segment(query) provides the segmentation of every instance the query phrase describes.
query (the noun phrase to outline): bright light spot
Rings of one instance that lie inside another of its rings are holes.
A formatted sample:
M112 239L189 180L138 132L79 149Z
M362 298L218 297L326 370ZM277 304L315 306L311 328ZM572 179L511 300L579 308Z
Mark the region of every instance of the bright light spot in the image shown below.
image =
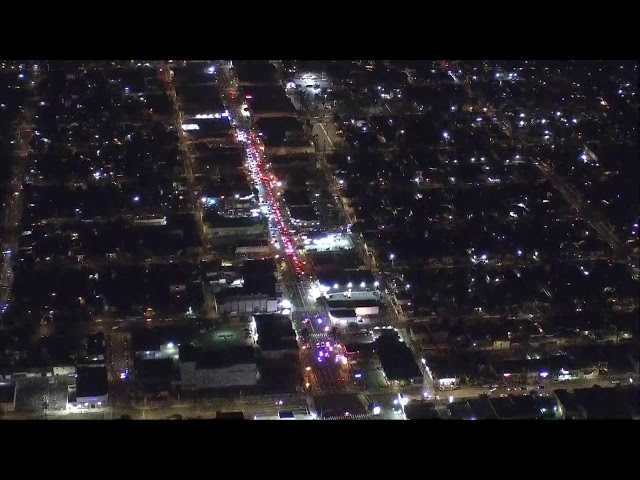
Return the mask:
M374 406L373 410L373 414L375 415L379 415L381 412L381 407L379 406Z
M449 395L448 400L450 404L453 403L454 399L453 395Z
M361 288L365 288L366 284L365 282L361 282L360 285Z
M140 202L140 198L139 196L135 196L133 199L133 201L137 203Z
M292 303L288 300L287 299L283 299L280 304L281 308L286 309L290 309L293 307Z
M545 378L547 378L549 374L548 372L544 371L543 371L539 373L540 377Z
M170 342L170 343L167 344L167 348L169 349L173 349L174 348L174 344Z

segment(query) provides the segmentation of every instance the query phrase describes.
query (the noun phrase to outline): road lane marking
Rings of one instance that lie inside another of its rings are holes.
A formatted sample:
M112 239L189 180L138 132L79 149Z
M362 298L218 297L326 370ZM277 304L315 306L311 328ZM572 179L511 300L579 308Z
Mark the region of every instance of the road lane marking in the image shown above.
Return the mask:
M321 128L325 135L332 149L334 148L334 146L332 140L330 139L328 134L323 124L322 123L318 123L319 127Z

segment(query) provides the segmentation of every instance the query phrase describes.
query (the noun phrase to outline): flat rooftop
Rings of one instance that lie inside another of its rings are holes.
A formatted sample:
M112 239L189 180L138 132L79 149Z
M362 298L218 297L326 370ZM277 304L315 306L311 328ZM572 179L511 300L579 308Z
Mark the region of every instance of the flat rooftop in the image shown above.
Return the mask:
M215 85L189 85L191 86L178 85L176 89L176 93L181 104L188 109L188 114L222 113L225 110L223 102L219 92Z
M373 288L375 282L375 278L370 270L355 270L353 271L348 271L322 272L318 272L317 277L319 284L327 286L336 289L352 288L356 289L361 288Z
M271 85L262 85L258 86L249 86L241 87L241 94L246 98L246 102L252 114L257 115L270 113L287 114L295 115L296 111L295 108L287 96L283 88L279 85L269 86Z
M372 305L378 305L381 300L381 294L377 291L354 291L349 294L346 292L329 293L326 295L327 301L331 306L335 302L343 302L353 304L357 303L362 306L361 304L368 303Z
M109 388L108 376L106 367L89 367L81 366L76 368L76 397L79 398L103 396L108 394Z
M341 394L330 394L312 397L315 410L319 418L325 419L333 417L346 417L344 418L367 415L368 411L362 399L356 394L345 393Z
M298 348L295 331L288 316L273 314L268 315L254 315L258 337L257 344L263 351L284 350L297 350Z
M233 68L240 83L249 84L277 84L277 71L275 66L268 61L262 60L249 60L245 61L241 60L232 60Z
M215 419L218 420L245 420L244 414L242 411L238 411L228 412L217 411L215 415Z
M353 248L353 243L349 235L344 233L325 233L327 234L313 236L304 240L304 245L307 252L312 251L322 253L336 252L337 256L332 258L333 263L340 263L341 259L337 257L343 253L339 251L349 250ZM347 253L344 261L348 264L354 262L348 260L350 255ZM318 255L318 261L321 262L323 260Z
M172 358L150 359L144 359L136 357L134 361L135 377L137 381L145 381L152 382L157 381L178 380L179 378L179 372L173 359Z
M16 384L12 382L0 382L0 404L13 404L15 400L16 396Z
M356 313L354 309L346 308L342 308L338 309L333 309L329 311L330 315L336 318L351 318L356 317Z
M426 402L410 402L404 409L407 419L412 420L422 420L441 419L441 416L435 408L435 404Z
M196 362L196 369L207 369L226 368L236 365L256 363L254 347L248 346L232 346L225 348L201 348L190 345L180 346L180 362Z
M289 207L290 218L294 221L310 222L319 221L320 217L313 206L309 205L307 206L293 206Z
M314 267L317 271L352 270L356 270L363 265L362 261L354 249L340 251L322 250L317 248L323 248L340 247L351 248L351 241L337 241L322 245L314 244L311 249L306 249L307 255L313 263Z
M397 337L391 336L380 336L375 341L375 350L379 358L387 379L392 381L409 380L422 377L422 372L416 363L412 353L408 346Z

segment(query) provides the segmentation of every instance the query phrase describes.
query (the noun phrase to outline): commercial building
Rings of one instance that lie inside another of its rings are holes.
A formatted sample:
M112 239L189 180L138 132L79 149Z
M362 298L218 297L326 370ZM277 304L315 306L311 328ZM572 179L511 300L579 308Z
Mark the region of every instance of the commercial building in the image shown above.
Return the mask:
M325 420L342 419L340 420L359 419L365 419L369 413L368 406L369 403L364 395L360 394L342 393L337 393L318 396L313 397L310 401L311 405L311 409L319 419Z
M218 313L228 314L263 313L274 313L280 310L280 304L283 300L280 286L276 280L275 274L276 266L273 259L255 260L244 261L240 274L242 279L232 288L223 289L216 294L216 306Z
M254 420L317 420L317 416L313 414L308 412L286 411L281 411L276 415L268 415L258 414L254 416Z
M577 389L570 393L565 390L554 390L554 396L560 409L560 413L564 418L579 419L640 419L640 388L636 385L626 385L607 388L596 386L589 388Z
M261 219L249 217L242 217L228 218L213 214L210 215L205 213L205 234L213 239L233 237L254 237L263 238L266 232L265 225Z
M59 365L53 367L53 375L56 376L75 376L76 370L76 366L74 365Z
M352 249L354 246L349 234L340 232L336 232L307 238L304 238L304 247L306 252L332 252Z
M220 411L216 411L214 419L217 420L245 420L244 412L240 411L232 411L226 412Z
M336 292L346 292L350 294L354 292L373 291L378 287L378 283L370 270L352 270L354 271L337 272L318 272L317 276L318 288L322 294L326 294Z
M289 206L289 216L293 225L299 229L299 231L304 231L310 229L320 227L320 216L316 210L312 205Z
M283 117L295 115L296 111L289 98L286 96L285 91L281 86L277 85L259 85L240 87L240 93L245 101L251 116L254 118L264 118Z
M322 300L330 310L342 309L346 308L355 310L356 315L361 317L365 316L376 315L379 313L382 302L382 298L380 292L376 291L371 291L357 292L355 291L350 294L342 292L340 293L329 293Z
M352 324L364 324L365 320L357 315L354 309L342 308L344 309L336 309L330 310L328 315L332 325L337 326L346 326Z
M182 388L193 390L225 388L243 386L255 386L259 380L254 348L249 346L234 346L226 348L208 349L187 345L180 347L180 384Z
M267 359L277 359L292 355L297 355L299 350L296 334L288 315L274 314L266 315L254 315L252 321L252 328L261 356Z
M16 384L13 382L0 382L0 411L4 413L5 412L14 412L16 404L17 388Z
M235 315L236 314L275 313L281 310L280 305L282 301L282 294L254 294L248 293L242 288L232 288L223 290L216 294L216 309L218 313Z
M276 67L268 61L249 61L233 60L230 63L237 77L238 83L241 87L246 86L278 85L277 74Z
M235 254L241 257L260 258L271 255L271 247L269 243L266 239L248 239L246 240L242 239L235 242Z
M184 86L178 85L176 88L176 93L180 100L181 110L185 118L194 118L212 116L220 117L229 115L225 110L224 105L220 94L215 85L194 85Z
M392 328L374 340L374 347L379 359L386 378L390 382L395 382L399 384L415 384L419 385L423 383L423 375L420 369L416 363L410 348L402 341L397 333Z
M106 408L108 405L108 397L109 385L107 369L105 366L80 366L77 369L75 386L69 386L68 404L68 408L73 409L87 409Z

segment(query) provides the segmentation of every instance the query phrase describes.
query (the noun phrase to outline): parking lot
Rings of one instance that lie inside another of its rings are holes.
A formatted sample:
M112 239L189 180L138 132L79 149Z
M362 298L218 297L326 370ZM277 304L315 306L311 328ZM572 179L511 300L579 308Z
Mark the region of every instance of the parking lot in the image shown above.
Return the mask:
M33 412L44 411L46 405L49 411L62 411L66 410L68 386L75 383L75 378L63 377L53 377L47 378L41 377L39 378L17 379L16 412ZM54 384L49 382L54 380Z

